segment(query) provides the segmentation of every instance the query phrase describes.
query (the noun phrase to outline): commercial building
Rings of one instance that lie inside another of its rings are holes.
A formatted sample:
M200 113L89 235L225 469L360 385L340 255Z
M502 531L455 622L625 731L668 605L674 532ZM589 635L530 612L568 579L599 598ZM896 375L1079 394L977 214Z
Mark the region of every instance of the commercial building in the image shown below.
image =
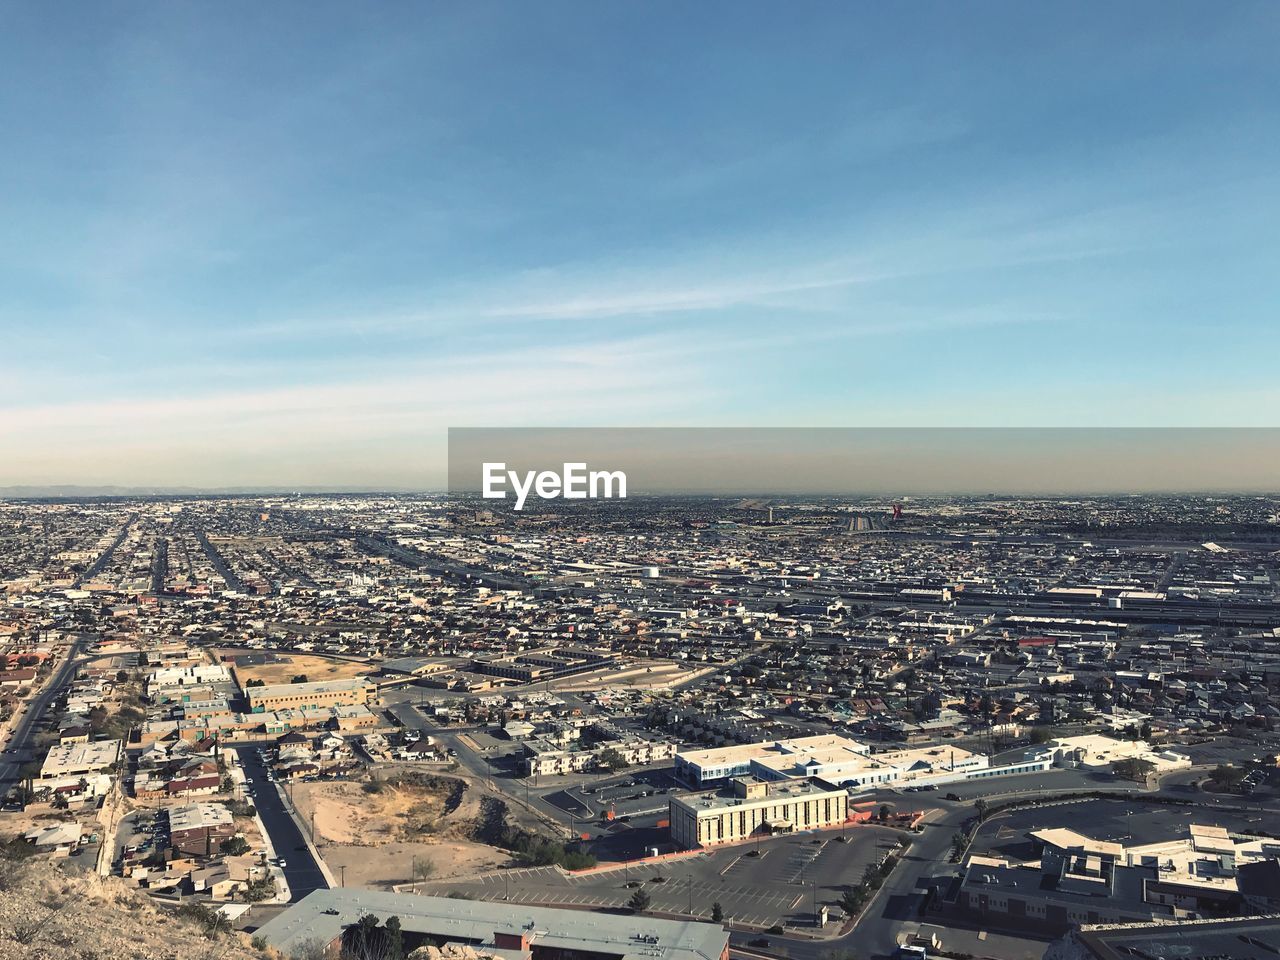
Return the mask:
M199 802L172 807L168 811L171 846L176 850L190 855L205 856L217 853L220 843L234 835L235 831L232 814L226 805L204 802Z
M958 900L961 908L988 921L1018 927L1033 926L1062 931L1073 925L1181 920L1234 915L1251 910L1249 877L1271 874L1280 855L1280 839L1234 834L1219 826L1191 825L1188 837L1134 846L1097 840L1069 829L1035 830L1027 835L1039 857L1022 862L1003 857L973 855L967 860Z
M553 647L507 656L475 659L473 669L481 674L498 677L524 683L533 683L560 678L601 668L616 661L616 657L606 652Z
M122 740L105 740L90 743L74 742L57 745L51 748L42 764L40 778L46 780L77 776L107 771L121 759Z
M625 916L531 906L401 894L350 888L316 890L260 927L255 934L284 955L293 955L315 944L336 956L345 930L369 913L383 922L392 916L399 918L406 953L422 945L467 944L480 954L496 955L508 960L728 960L728 934L720 924L659 919L648 916Z
M1044 960L1133 960L1137 958L1172 957L1199 958L1229 958L1233 960L1273 960L1280 951L1280 919L1269 917L1184 922L1176 924L1150 923L1115 926L1086 925L1050 945L1044 955Z
M377 686L366 677L355 678L246 688L244 692L252 713L258 713L293 708L317 708L349 705L364 705L375 698Z
M718 792L674 798L669 801L670 828L672 839L680 846L689 849L748 839L752 837L828 827L845 822L849 812L849 795L846 789L816 779L763 782L743 777L734 779L729 789Z
M1149 763L1154 771L1162 773L1191 767L1191 761L1187 755L1171 750L1157 750L1143 740L1123 740L1099 734L1092 734L1058 739L1049 744L1054 766L1063 767L1074 767L1102 771L1109 770L1117 761L1132 760Z
M914 785L935 785L1003 775L1037 772L1049 769L1053 761L1047 752L1039 752L1013 764L992 767L987 756L947 745L875 752L866 744L838 735L816 736L684 752L676 755L675 773L692 786L704 786L745 775L766 781L818 777L831 784L851 789Z

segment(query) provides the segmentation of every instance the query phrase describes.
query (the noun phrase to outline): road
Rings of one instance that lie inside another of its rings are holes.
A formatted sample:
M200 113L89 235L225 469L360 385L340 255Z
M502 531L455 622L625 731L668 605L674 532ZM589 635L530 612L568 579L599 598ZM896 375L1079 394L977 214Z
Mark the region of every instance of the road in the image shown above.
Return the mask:
M317 889L328 889L328 883L305 842L300 829L287 809L275 785L266 778L266 767L260 750L242 747L237 750L246 775L251 780L251 796L269 836L276 855L286 861L283 872L290 889L290 901L295 902Z
M0 796L6 795L19 778L19 773L25 762L26 751L30 748L37 723L47 708L73 679L84 641L79 639L73 642L60 666L41 691L27 701L27 711L14 722L14 726L6 747L5 762L0 765Z

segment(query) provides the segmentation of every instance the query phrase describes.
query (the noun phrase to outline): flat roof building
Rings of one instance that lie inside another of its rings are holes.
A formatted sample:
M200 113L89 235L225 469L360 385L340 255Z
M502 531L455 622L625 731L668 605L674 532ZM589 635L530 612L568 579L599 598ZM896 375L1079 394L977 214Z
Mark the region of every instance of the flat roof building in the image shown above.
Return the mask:
M346 705L364 705L376 696L377 686L365 676L346 679L245 688L244 693L253 714L292 708L316 708Z
M316 890L260 927L255 934L288 957L315 943L326 949L337 949L345 929L356 923L362 915L370 914L383 921L394 915L399 919L407 951L423 944L468 944L481 953L494 953L511 960L560 960L570 957L580 960L728 960L728 934L720 924L659 919L647 916L623 916L505 903L495 903L347 888Z
M819 780L791 780L779 782L762 782L740 777L725 791L674 798L669 801L670 828L672 839L682 847L690 849L749 839L753 837L830 827L844 822L849 815L848 790Z
M51 779L106 771L121 758L122 740L105 740L87 743L75 742L61 744L50 749L41 766L41 779Z
M781 780L817 777L830 784L851 788L872 788L892 784L941 784L998 775L1046 770L1053 761L1047 752L1010 765L992 768L988 757L949 745L874 752L864 743L839 735L824 735L677 753L675 774L693 786L703 786L746 775L765 780Z

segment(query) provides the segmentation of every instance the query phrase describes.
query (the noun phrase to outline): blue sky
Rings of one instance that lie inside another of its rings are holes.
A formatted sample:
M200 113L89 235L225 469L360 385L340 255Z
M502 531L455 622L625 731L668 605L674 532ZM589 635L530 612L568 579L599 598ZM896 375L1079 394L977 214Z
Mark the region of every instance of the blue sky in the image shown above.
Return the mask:
M429 486L439 483L447 425L1273 425L1278 421L1280 166L1280 8L1272 3L590 4L5 4L0 20L0 483Z

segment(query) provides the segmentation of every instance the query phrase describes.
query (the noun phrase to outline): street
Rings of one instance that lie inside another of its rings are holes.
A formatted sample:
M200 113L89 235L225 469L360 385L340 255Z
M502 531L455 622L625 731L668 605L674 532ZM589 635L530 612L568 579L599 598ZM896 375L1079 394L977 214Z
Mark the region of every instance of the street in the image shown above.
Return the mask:
M304 840L302 833L287 809L274 784L267 779L266 768L259 749L241 748L238 753L248 779L251 798L268 833L276 855L285 861L283 872L290 889L290 899L295 902L317 889L327 889L329 885Z

